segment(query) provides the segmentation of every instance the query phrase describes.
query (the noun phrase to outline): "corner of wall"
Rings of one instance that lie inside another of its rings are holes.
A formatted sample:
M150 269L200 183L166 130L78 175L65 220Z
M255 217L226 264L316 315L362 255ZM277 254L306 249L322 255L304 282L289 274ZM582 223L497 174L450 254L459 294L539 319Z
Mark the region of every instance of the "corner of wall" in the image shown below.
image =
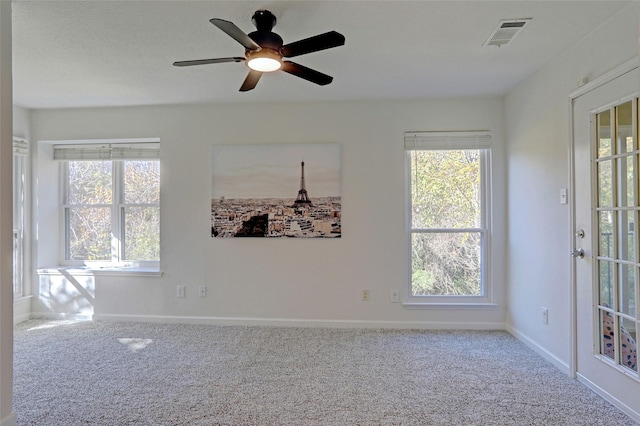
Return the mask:
M533 350L546 360L551 363L564 373L568 375L572 374L569 364L568 364L549 351L532 339L510 325L506 325L506 331L508 332L520 341Z

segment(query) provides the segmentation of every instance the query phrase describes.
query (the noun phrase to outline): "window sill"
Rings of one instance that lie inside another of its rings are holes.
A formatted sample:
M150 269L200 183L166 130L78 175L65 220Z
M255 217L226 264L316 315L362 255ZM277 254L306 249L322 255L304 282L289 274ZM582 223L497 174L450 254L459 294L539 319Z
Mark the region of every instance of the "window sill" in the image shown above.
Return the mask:
M467 303L461 302L452 303L438 302L403 302L403 307L407 309L494 309L498 307L498 305L494 303L472 302Z
M161 277L163 273L159 270L154 268L130 267L124 267L120 268L116 267L101 267L97 268L87 267L76 267L62 266L64 267L42 268L37 270L38 275L62 275L69 274L74 275L97 276L124 276L147 277Z

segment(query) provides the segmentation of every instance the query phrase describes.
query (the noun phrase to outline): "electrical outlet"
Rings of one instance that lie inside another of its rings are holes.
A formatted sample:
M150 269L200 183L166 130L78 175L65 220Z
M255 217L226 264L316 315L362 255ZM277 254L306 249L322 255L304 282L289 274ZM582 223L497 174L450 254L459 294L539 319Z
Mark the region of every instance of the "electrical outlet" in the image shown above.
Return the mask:
M206 286L199 286L199 297L206 297L207 290Z
M369 301L370 299L370 291L365 289L366 290L362 290L362 301Z
M185 286L183 285L179 285L177 286L177 290L176 297L179 298L184 298L185 296Z
M390 297L390 301L393 303L398 303L399 301L399 291L397 290L391 290Z
M541 310L541 319L543 324L548 324L548 310L546 307L542 307Z

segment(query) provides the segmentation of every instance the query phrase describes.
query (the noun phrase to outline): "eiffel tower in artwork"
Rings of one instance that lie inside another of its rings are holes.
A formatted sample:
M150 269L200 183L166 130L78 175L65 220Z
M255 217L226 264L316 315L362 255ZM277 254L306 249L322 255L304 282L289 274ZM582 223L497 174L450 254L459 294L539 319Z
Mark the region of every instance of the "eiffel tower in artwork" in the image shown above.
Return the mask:
M291 207L295 207L303 205L307 205L311 206L312 204L310 199L309 199L305 184L304 169L304 160L301 163L301 173L300 188L297 197L293 206Z

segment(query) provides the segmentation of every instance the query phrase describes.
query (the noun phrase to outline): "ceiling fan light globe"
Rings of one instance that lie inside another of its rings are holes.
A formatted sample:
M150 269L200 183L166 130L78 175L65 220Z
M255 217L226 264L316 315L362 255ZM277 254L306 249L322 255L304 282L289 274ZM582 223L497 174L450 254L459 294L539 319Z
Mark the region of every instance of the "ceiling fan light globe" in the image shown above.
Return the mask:
M253 57L247 61L248 67L255 71L266 72L270 72L278 70L281 68L281 62L277 59L269 57Z

